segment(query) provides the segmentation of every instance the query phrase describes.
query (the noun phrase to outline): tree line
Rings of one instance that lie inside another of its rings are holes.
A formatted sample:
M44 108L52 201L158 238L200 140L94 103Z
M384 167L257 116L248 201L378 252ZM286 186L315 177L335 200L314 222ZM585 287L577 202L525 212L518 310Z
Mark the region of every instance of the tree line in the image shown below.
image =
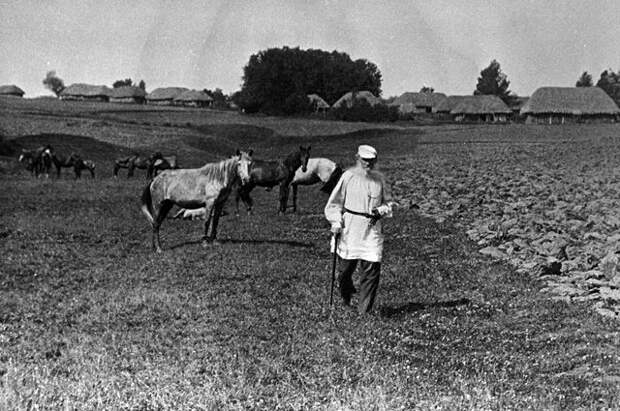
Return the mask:
M219 105L224 106L231 100L247 113L260 112L270 114L299 114L313 111L313 107L306 95L317 94L331 105L346 93L366 90L379 97L381 93L382 74L375 63L365 59L354 60L346 53L335 51L329 52L317 49L302 50L298 47L293 48L285 47L262 50L251 56L243 69L243 83L240 90L229 96L224 95L219 87L214 90L204 89ZM514 102L517 96L509 90L510 82L497 60L493 60L481 71L473 95L496 95L509 105ZM620 106L620 69L617 73L609 69L602 72L596 85L602 89ZM54 71L49 71L42 83L58 96L65 87L63 80L58 77ZM592 76L585 70L576 82L576 87L590 87L594 85ZM136 85L128 78L113 82L113 88L131 85L146 89L143 79ZM434 92L434 87L424 86L420 92Z

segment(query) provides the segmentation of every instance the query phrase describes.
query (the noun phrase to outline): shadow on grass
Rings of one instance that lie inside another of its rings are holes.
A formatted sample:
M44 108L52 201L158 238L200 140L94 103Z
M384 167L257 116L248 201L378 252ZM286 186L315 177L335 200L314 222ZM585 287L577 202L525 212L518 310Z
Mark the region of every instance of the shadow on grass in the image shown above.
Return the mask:
M466 298L462 298L457 300L443 301L428 303L423 303L411 302L398 306L389 306L380 308L380 315L387 318L431 308L449 308L469 304L470 300Z
M262 239L261 239L219 239L208 246L216 246L224 244L277 244L286 245L294 247L307 248L313 248L316 246L314 244L307 242L302 242L291 240ZM200 244L204 241L201 239L197 240L193 240L187 241L171 246L170 249L174 249L179 248L191 245Z

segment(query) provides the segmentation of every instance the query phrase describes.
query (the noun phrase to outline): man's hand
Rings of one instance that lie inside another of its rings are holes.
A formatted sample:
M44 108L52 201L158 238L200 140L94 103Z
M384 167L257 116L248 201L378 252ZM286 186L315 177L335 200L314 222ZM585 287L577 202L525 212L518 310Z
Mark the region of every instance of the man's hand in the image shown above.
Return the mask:
M342 227L340 223L333 223L330 230L334 235L337 235L341 233L342 231Z

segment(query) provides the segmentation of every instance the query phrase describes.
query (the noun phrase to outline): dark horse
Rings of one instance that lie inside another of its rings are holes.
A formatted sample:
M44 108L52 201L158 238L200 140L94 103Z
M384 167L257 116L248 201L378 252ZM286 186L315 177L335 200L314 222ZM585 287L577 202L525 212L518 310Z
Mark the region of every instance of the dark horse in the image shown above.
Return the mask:
M147 171L146 178L148 179L153 178L151 174L153 170L151 166L157 159L161 159L163 157L161 153L157 152L148 157L141 156L137 153L135 153L130 156L122 158L115 160L114 169L113 171L114 177L118 177L118 171L122 168L127 168L128 170L127 178L132 177L136 168L145 170Z
M163 156L158 152L153 155L154 161L152 161L147 170L147 174L151 177L155 177L159 172L168 169L178 169L179 167L177 157L176 155Z
M212 242L216 239L218 222L223 206L234 186L238 184L243 186L249 182L252 150L246 153L238 151L235 156L217 163L209 163L198 169L188 169L165 170L153 179L144 189L141 199L141 209L153 228L152 239L152 244L154 251L162 252L159 235L159 229L167 214L174 205L188 209L205 208L206 219L204 229L204 242ZM209 228L211 224L211 232L209 236Z
M18 161L26 164L26 169L32 172L37 178L41 173L48 177L53 163L53 150L50 145L46 145L33 150L22 149Z
M250 173L250 182L244 186L238 187L235 200L236 212L238 215L239 198L245 203L248 214L252 213L253 201L249 194L256 185L270 189L278 184L280 186L279 203L279 214L285 213L287 206L289 191L289 186L294 176L297 169L301 167L305 173L310 153L310 146L306 147L300 146L298 150L288 155L284 160L275 161L253 160L252 167Z

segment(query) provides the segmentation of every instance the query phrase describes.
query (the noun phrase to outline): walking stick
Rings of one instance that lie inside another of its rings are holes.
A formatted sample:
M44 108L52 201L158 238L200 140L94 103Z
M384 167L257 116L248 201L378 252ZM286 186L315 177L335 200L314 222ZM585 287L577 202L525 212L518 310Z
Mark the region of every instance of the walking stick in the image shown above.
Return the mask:
M337 250L338 244L339 234L334 234L334 248L332 264L331 279L331 284L330 297L329 306L331 307L333 303L333 295L335 279L336 268L337 260Z

